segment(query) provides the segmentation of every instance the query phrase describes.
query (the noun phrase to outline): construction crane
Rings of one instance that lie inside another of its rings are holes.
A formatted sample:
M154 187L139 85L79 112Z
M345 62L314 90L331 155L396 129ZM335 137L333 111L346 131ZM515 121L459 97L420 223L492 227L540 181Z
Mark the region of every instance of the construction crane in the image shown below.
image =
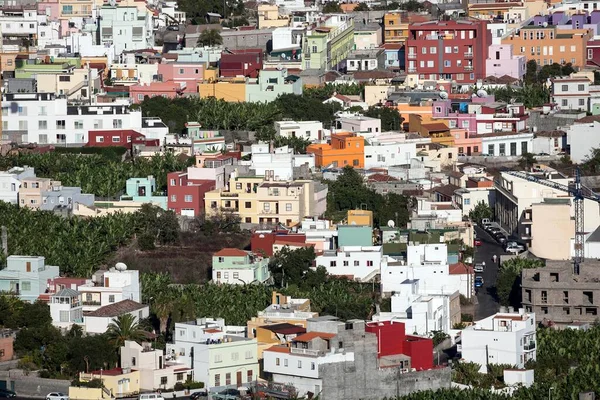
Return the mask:
M564 185L544 178L539 177L529 173L516 171L507 171L508 174L526 180L550 187L557 190L563 191L572 196L575 208L575 226L573 268L574 274L579 275L581 263L585 260L584 201L586 199L600 203L600 196L588 188L582 185L580 169L577 167L575 170L575 178L573 182L568 185Z

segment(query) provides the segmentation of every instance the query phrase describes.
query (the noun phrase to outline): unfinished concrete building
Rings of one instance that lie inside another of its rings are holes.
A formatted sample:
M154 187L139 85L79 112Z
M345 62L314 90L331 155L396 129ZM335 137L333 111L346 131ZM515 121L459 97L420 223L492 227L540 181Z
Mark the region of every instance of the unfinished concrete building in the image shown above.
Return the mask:
M586 260L581 266L580 275L573 274L573 264L568 261L547 261L546 267L522 270L522 300L523 306L527 312L535 312L539 320L551 321L557 324L570 324L574 322L594 322L599 318L598 311L600 304L600 262L595 260Z

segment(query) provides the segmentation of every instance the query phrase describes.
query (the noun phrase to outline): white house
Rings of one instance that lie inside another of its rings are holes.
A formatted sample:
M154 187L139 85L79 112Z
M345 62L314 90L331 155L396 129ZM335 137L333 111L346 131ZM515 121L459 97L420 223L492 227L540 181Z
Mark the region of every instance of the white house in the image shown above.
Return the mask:
M249 339L245 337L245 327L226 327L223 320L199 319L195 321L183 323L176 323L174 335L174 343L167 345L167 356L193 369L193 380L205 383L206 388L217 391L231 385L241 386L254 381L258 378L259 371L257 353L258 348L256 339Z
M212 279L214 283L239 284L249 284L254 282L263 283L270 279L270 273L268 269L269 259L235 248L224 248L213 255L212 270Z
M416 148L417 142L406 138L406 134L390 133L382 134L381 133L372 135L361 133L361 136L365 137L365 169L376 168L384 168L402 165L410 165L412 159L416 158L417 152Z
M55 327L68 329L74 324L83 324L83 310L80 299L80 293L73 289L69 288L65 288L50 296L50 305L49 306L52 319L52 323Z
M48 281L59 276L59 266L54 266L46 265L44 256L30 256L12 255L6 258L6 268L0 270L0 292L12 293L23 301L33 303L38 300L39 296L45 292Z
M264 176L276 180L281 180L286 181L293 180L293 175L294 167L298 167L302 165L306 165L312 170L315 166L314 154L298 155L294 154L294 150L286 146L275 148L272 152L268 143L260 143L251 145L251 151L252 157L250 163L250 168L254 170L257 176ZM244 160L240 163L244 165Z
M342 131L355 132L375 133L376 134L381 132L381 120L378 118L367 117L360 114L352 115L345 114L345 115L336 119L336 128L342 130Z
M407 247L407 255L406 260L392 261L382 264L381 276L382 293L397 292L401 290L403 282L407 280L419 280L419 290L421 294L452 294L457 291L469 299L473 294L473 270L461 263L448 265L447 245L443 243L427 244L414 244L410 243Z
M165 134L165 127L161 125L151 126L149 121L143 126L141 111L130 110L127 103L115 103L91 105L67 105L67 98L58 98L52 93L3 93L2 98L4 120L3 133L4 139L20 143L57 144L76 144L82 146L88 143L88 131L93 130L125 130L130 129L145 132L149 138L165 139L159 135Z
M21 180L28 178L34 178L35 176L34 168L28 167L14 167L6 171L0 171L0 201L8 202L14 204L18 204L18 194L21 183Z
M379 274L382 269L387 265L387 257L383 255L382 246L343 246L335 250L325 250L322 254L317 256L315 262L315 266L324 266L329 274L334 275L351 277L359 281L369 281Z
M264 371L271 374L274 382L288 383L294 386L298 391L298 395L303 396L308 392L319 394L323 385L319 370L319 365L350 361L354 361L354 353L336 349L329 342L337 335L333 333L310 331L293 339L290 347L284 346L273 346L263 351Z
M127 299L101 307L93 311L84 313L83 320L83 327L85 332L89 334L98 334L106 332L110 324L117 318L126 314L130 314L136 322L149 317L149 306L141 304L135 301Z
M312 142L323 140L324 136L323 124L319 121L276 121L274 124L277 135L284 137L296 137L308 140Z
M589 123L582 123L578 122L566 128L567 136L567 143L570 147L570 154L571 160L575 163L583 163L591 153L592 149L600 147L600 138L598 134L600 127L600 122L596 121L593 121Z
M590 80L584 77L557 77L552 80L552 87L551 102L557 104L561 110L573 110L590 111L589 105L590 95Z
M448 333L452 327L454 322L460 322L460 308L453 310L451 304L456 301L460 304L458 291L453 294L441 294L437 295L431 294L422 294L419 288L420 280L406 280L401 285L400 291L391 296L391 312L381 312L373 316L373 321L382 321L391 320L404 323L406 328L406 332L415 333L419 335L426 336L435 331L442 331ZM453 317L458 320L453 322Z
M104 270L97 271L92 277L91 282L78 286L77 290L81 293L81 298L84 311L93 311L105 306L120 302L124 300L131 300L138 303L141 302L141 290L138 270L127 270L123 263L117 263L117 266L108 271Z
M462 216L468 216L471 211L481 202L493 208L494 207L496 190L493 186L491 187L461 188L455 191L453 197L453 201L462 211Z
M134 341L126 340L120 350L121 368L129 368L140 371L140 389L146 391L153 391L159 389L169 389L174 387L176 383L184 383L189 380L192 380L192 369L186 365L172 361L167 361L165 356L162 350L153 349L150 343L144 343L140 344Z
M461 334L462 352L462 357L464 361L480 364L480 372L486 373L488 364L506 364L513 365L517 368L524 368L527 361L536 359L536 322L534 313L526 313L522 308L518 312L498 313L479 321L464 329Z
M495 133L479 134L478 137L481 137L482 143L482 151L490 156L520 156L524 153L531 152L533 147L532 143L534 135L535 134L527 132L507 133L497 132L499 133Z

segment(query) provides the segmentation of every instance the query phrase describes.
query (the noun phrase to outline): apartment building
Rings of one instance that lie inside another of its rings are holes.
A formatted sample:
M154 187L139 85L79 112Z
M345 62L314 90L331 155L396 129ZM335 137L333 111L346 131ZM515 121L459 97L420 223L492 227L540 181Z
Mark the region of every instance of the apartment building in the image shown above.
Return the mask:
M388 261L387 257L383 255L382 247L369 245L340 245L337 249L324 251L316 257L315 262L316 267L324 266L327 270L328 274L338 276L342 276L362 282L367 282L372 280L381 273L381 270L386 266Z
M317 212L322 212L326 200L324 194L327 190L327 186L321 186L313 181L302 180L290 181L273 181L272 178L239 176L233 172L226 188L209 191L205 193L205 208L207 215L214 215L224 210L239 215L242 219L242 223L274 225L281 223L290 226L300 221L307 216L318 216Z
M467 362L473 362L480 366L479 372L486 374L489 364L507 364L522 369L528 361L536 359L536 313L528 312L521 308L516 312L511 311L498 313L476 322L461 331L462 359Z
M364 116L360 114L344 114L335 120L336 128L346 132L369 133L381 133L381 121L379 118L375 118Z
M28 51L28 47L36 48L38 39L38 14L36 4L25 4L23 5L3 5L0 9L0 25L2 29L3 37L3 52L11 52Z
M241 76L253 78L257 78L260 72L263 68L263 49L245 49L243 50L237 50L231 53L223 52L219 64L219 76L232 78ZM259 6L259 8L264 6L271 7L270 5L263 5L265 4Z
M60 181L54 181L48 178L42 178L33 177L23 179L19 193L19 206L47 211L62 211L71 212L76 206L76 204L81 204L89 207L94 205L95 196L92 194L83 194L80 187L64 187Z
M573 264L569 261L547 261L544 268L525 269L522 273L522 299L526 312L532 312L544 319L563 326L576 322L586 322L591 323L598 319L598 313L600 294L597 283L600 278L598 272L599 263L595 260L586 260L580 267L580 273L576 276L573 271Z
M597 121L594 116L589 116L577 121L566 128L567 138L567 144L570 150L570 156L574 163L582 163L589 157L593 149L600 147L600 141L596 133L600 127L600 121Z
M344 68L346 59L350 51L354 45L354 22L353 17L345 14L328 14L321 17L318 22L308 28L302 50L303 55L302 62L302 69L334 70Z
M149 138L158 138L165 130L160 126L143 126L141 111L130 110L125 104L68 105L65 97L57 96L52 93L4 93L2 97L2 142L49 144L76 144L82 146L89 142L88 131L93 130L139 130Z
M277 135L284 137L298 137L312 142L324 140L325 136L323 128L323 123L319 121L276 121L274 124Z
M520 28L514 31L502 39L502 45L512 45L515 54L525 56L528 61L533 60L537 62L539 66L550 65L554 63L565 64L570 63L575 67L584 68L587 62L587 43L592 37L591 31L587 29L559 29L557 25L553 25L553 20L548 16L538 16L534 17L531 23Z
M0 171L0 201L8 202L14 204L18 204L19 200L18 196L22 180L35 177L34 168L28 167L14 167L6 171Z
M417 145L427 140L421 137L417 138L412 138L408 133L386 132L384 133L360 133L365 140L365 148L364 146L365 158L364 165L365 169L378 168L385 168L402 165L410 165L412 159L417 156Z
M576 232L573 225L574 208L573 199L568 189L573 179L556 172L529 173L513 171L502 172L499 179L495 181L496 193L495 214L497 222L511 234L515 234L529 245L529 249L538 257L553 260L561 260L570 259L572 254L572 241ZM595 201L588 199L584 199L584 208L586 212L586 217L584 221L584 232L593 232L600 224L600 205Z
M126 51L152 48L154 44L153 27L152 22L153 18L151 13L147 8L141 9L135 6L110 5L105 3L98 11L101 18L92 26L96 29L100 29L101 35L101 43L96 44L110 45L114 46L115 56Z
M286 27L290 24L289 15L280 15L278 6L273 4L259 4L258 7L258 29L273 28L282 27Z
M1 271L0 276L0 291L15 294L20 300L28 302L34 303L38 298L46 289L47 281L59 276L59 266L45 265L45 257L37 256L28 256L12 255L7 257L6 268Z
M83 311L80 294L77 290L69 288L64 288L50 295L49 304L50 312L52 320L52 324L56 327L64 329L68 329L75 324L84 324Z
M552 84L551 91L551 101L559 106L561 110L578 110L587 112L591 111L590 102L590 88L591 82L586 77L556 77L551 80Z
M228 327L222 319L216 320L205 318L182 323L176 323L172 343L167 344L167 358L182 363L193 370L193 381L205 382L205 388L211 391L217 392L227 388L233 388L253 383L259 377L259 367L257 355L257 339L249 339L244 337L244 327Z
M486 60L488 56L488 49L492 42L491 33L487 28L487 21L476 20L478 21L433 21L411 24L406 42L406 58L407 74L417 75L419 83L426 80L437 81L455 81L460 85L468 85L486 77Z
M223 283L237 285L241 284L264 283L270 279L270 272L268 267L269 259L246 251L234 248L225 248L213 254L212 265L212 282L219 284Z
M383 40L385 44L404 44L409 35L409 25L412 23L417 23L429 21L433 17L429 14L425 15L420 13L413 13L400 10L396 11L386 12L383 17L383 29L384 27Z
M279 147L271 150L271 145L266 143L259 143L251 145L251 153L252 157L250 162L241 161L241 165L249 164L250 169L253 170L256 176L272 177L276 181L287 181L293 179L295 168L301 167L305 167L309 170L313 170L315 166L314 155L310 154L294 154L294 150L286 146Z
M167 174L167 179L168 183L167 190L167 205L168 209L174 211L176 214L188 217L192 217L199 216L204 210L204 197L207 192L215 189L215 181L198 176L196 176L196 172L202 173L198 168L189 168L185 171L172 172Z
M382 40L382 29L379 23L355 23L354 40L354 50L359 50L374 49L380 47Z
M520 80L524 77L526 70L526 64L527 60L524 55L515 55L515 51L513 45L507 44L493 44L489 46L488 57L486 61L486 73L487 77L493 76L498 78L507 75L513 78Z
M330 144L312 144L308 146L306 150L307 154L314 154L315 158L315 165L322 168L351 166L357 168L364 168L364 138L355 133L347 132L331 133Z

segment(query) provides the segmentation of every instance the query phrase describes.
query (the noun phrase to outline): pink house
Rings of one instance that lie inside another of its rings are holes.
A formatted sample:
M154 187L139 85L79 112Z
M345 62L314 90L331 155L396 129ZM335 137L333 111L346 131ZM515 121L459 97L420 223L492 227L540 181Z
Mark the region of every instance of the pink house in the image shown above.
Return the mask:
M133 104L141 103L146 96L151 97L162 96L168 98L174 98L185 93L185 86L183 87L178 83L171 81L168 82L153 82L149 84L136 84L129 87L130 98Z
M466 130L471 135L477 134L476 114L468 113L468 106L471 101L460 100L456 101L450 100L435 100L432 107L433 108L432 112L433 118L443 119L448 121L448 125L451 129L453 128Z
M59 14L59 0L41 0L37 2L37 11L39 15L45 15L49 17L49 19L53 19L58 18Z
M507 75L516 79L522 79L526 71L526 55L513 55L513 46L508 44L493 44L489 46L488 57L486 61L486 70L487 76L501 77Z
M171 81L178 84L185 84L184 93L196 93L197 91L198 83L202 82L204 77L204 69L205 67L203 63L191 63L173 62L171 63L162 63L158 65L158 72L159 76L162 76L162 82L167 82Z
M468 156L481 154L482 148L482 139L475 134L469 134L468 130L460 129L452 129L451 133L454 138L455 147L458 149L458 154L464 154Z

